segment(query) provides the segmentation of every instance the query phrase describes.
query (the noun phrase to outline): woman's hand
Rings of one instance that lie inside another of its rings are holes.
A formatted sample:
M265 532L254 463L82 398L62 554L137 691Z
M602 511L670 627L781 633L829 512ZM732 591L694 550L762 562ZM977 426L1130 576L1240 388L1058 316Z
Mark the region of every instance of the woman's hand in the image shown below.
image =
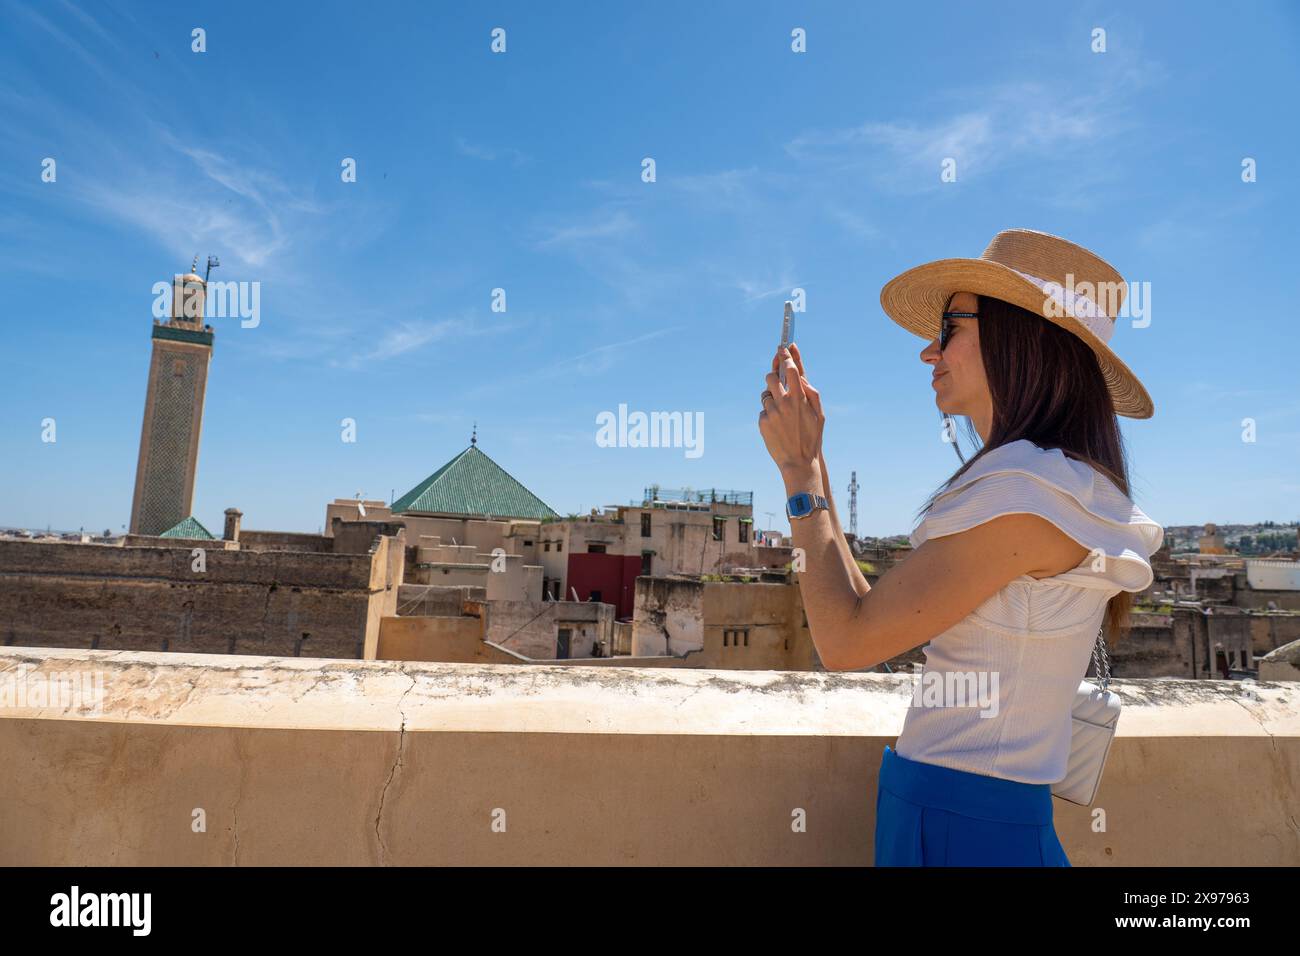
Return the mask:
M827 467L820 441L819 443L817 459L824 495L828 501L833 512L834 505ZM792 356L797 367L806 391L816 396L817 408L821 410L819 393L808 384L802 360L796 343L791 343ZM823 413L822 420L824 425L825 418Z
M773 360L772 371L766 375L766 388L772 395L761 398L763 409L759 416L759 428L769 452L783 474L801 476L820 471L821 442L825 419L818 391L809 384L803 373L802 361L796 345L791 344L788 350L779 348ZM784 365L787 386L780 385L778 371Z

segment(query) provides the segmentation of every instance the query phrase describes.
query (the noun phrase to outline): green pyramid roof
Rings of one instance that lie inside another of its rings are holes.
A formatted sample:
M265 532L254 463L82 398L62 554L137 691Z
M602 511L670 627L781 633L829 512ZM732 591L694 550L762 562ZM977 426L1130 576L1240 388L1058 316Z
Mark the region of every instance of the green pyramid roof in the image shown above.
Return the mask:
M473 444L391 504L393 514L426 513L451 514L481 517L540 519L560 516Z
M163 532L158 536L170 538L217 540L194 516L189 516L171 528Z

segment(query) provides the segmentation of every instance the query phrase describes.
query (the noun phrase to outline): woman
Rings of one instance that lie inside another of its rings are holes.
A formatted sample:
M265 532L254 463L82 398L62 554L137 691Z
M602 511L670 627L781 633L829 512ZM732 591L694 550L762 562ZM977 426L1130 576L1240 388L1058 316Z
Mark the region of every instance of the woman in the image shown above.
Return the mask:
M785 481L794 545L805 553L800 586L810 631L825 667L834 671L870 668L926 641L926 663L895 750L886 746L877 784L876 865L1070 865L1052 824L1051 785L1065 777L1071 737L1071 709L1103 619L1112 638L1126 627L1132 596L1153 580L1149 557L1162 545L1163 529L1132 504L1117 417L1150 418L1154 407L1141 383L1108 346L1125 289L1121 275L1090 251L1054 236L1028 230L999 232L979 259L943 259L906 271L884 286L880 302L891 319L930 342L919 357L933 368L932 384L942 416L964 415L983 446L927 502L911 539L914 551L870 587L852 556L837 517L821 445L824 417L819 392L809 384L797 346L778 350L761 399L760 432Z

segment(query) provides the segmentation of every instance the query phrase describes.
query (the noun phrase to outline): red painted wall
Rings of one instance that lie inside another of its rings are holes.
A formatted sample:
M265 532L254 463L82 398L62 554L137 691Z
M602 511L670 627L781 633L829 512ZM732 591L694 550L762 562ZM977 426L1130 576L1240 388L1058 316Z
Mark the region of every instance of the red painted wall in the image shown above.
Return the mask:
M585 553L569 553L567 564L567 585L563 600L573 600L573 589L577 590L578 600L585 601L589 599L593 590L601 591L601 601L615 606L617 620L631 619L634 609L635 581L641 570L641 558L615 554Z

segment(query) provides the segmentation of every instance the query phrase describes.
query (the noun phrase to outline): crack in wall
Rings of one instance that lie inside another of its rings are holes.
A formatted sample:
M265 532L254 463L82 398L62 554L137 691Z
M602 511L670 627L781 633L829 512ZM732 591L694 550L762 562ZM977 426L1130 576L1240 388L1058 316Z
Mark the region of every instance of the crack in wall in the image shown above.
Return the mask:
M403 708L403 703L417 682L415 677L408 675L411 683L399 699L397 706L401 719L398 745L395 759L381 793L374 826L379 855L379 865L389 865L386 860L390 852L381 832L381 823L388 791L403 761L406 730L407 716Z
M1277 754L1277 742L1273 733L1268 730L1259 716L1245 704L1245 702L1234 696L1228 694L1227 698L1240 706L1261 728L1270 740L1273 752Z
M1228 695L1228 698L1239 705L1260 727L1270 740L1272 749L1275 755L1279 754L1276 736L1268 730L1261 717L1237 697ZM1291 783L1276 760L1272 763L1278 772L1279 782L1278 790L1285 797L1291 789ZM1300 837L1300 825L1293 814L1286 814L1286 823L1296 835Z

